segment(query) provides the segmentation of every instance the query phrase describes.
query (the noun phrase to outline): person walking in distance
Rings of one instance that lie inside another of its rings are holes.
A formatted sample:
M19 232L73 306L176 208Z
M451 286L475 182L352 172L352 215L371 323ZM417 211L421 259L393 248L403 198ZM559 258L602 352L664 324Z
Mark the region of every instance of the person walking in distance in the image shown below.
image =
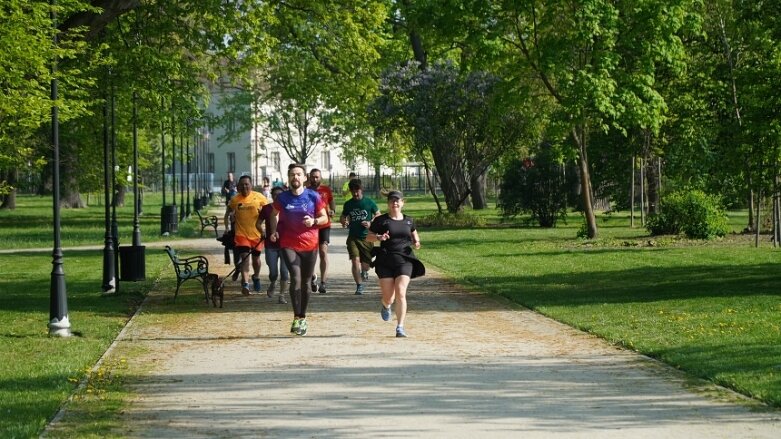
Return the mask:
M235 196L237 192L237 184L234 178L234 174L228 171L227 178L223 183L221 191L224 198L226 206L233 196Z
M301 336L306 335L308 330L306 312L311 294L308 283L314 273L318 248L318 225L325 223L328 219L325 204L317 192L305 187L307 177L304 165L297 164L288 169L288 183L290 189L279 194L273 205L273 214L270 222L269 239L273 242L278 241L281 248L282 255L290 275L289 295L293 306L294 318L290 331Z
M309 188L315 191L319 194L326 205L328 220L322 224L318 224L319 232L319 255L320 261L319 265L320 271L320 284L318 290L317 281L317 274L313 275L311 283L312 292L319 291L320 294L327 294L327 289L326 284L327 280L328 258L328 247L330 243L331 219L335 210L335 201L331 188L322 184L320 169L312 169L309 174Z
M384 321L389 321L393 304L396 303L395 312L397 321L396 332L396 337L407 337L404 326L407 309L407 289L410 279L421 276L425 274L425 267L414 255L412 248L420 249L420 239L413 219L402 213L404 202L402 193L396 190L388 192L388 213L376 217L371 223L367 240L371 242L380 241L380 246L373 251L375 258L373 264L378 277L381 291L381 316Z
M347 179L342 186L342 194L345 199L349 199L351 196L351 192L349 188L349 183L353 180L358 178L357 174L354 172L350 172Z
M262 232L258 227L258 220L263 206L269 203L269 200L260 193L252 190L252 181L250 176L244 175L238 181L238 193L230 199L227 205L224 220L226 230L229 226L232 217L235 228L234 242L236 255L242 255L240 270L242 283L242 294L249 295L249 262L251 258L253 271L252 280L255 292L261 292L261 283L259 277L261 265L260 256L263 246Z
M360 179L352 179L349 184L352 197L344 203L343 211L340 217L340 221L343 227L348 227L347 250L352 264L351 269L356 285L355 295L362 295L365 289L364 282L368 280L368 271L372 256L371 252L374 244L365 239L371 222L380 212L374 201L364 196Z
M266 263L269 271L269 285L267 289L267 297L272 298L277 291L276 284L277 280L281 278L278 291L278 302L281 304L286 304L285 294L288 287L289 275L287 267L282 259L281 250L278 241L272 242L267 235L264 242ZM258 222L263 224L266 231L270 230L270 223L273 212L273 204L266 204L262 209ZM282 187L275 187L271 189L270 195L273 201L277 199L279 194L283 192ZM278 223L277 227L278 231L282 226Z

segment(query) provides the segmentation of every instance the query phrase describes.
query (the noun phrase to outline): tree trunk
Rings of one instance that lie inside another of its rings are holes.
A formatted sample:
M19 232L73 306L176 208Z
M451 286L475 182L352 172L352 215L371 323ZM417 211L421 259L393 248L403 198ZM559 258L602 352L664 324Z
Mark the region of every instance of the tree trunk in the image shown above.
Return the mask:
M113 203L114 203L114 207L123 207L125 203L125 198L126 188L125 186L120 184L116 186L116 191Z
M472 178L470 183L471 187L471 192L472 208L476 210L481 210L487 208L486 192L486 178L485 173L479 175Z
M579 149L578 164L580 173L581 187L581 194L587 230L587 237L592 240L598 237L598 231L593 206L589 167L588 164L585 134L586 129L583 125L572 129L572 137Z
M660 177L659 175L657 163L658 158L649 152L646 160L645 161L645 175L647 184L646 189L647 212L649 215L658 214L659 210L660 195L658 190Z
M754 192L752 188L752 179L750 174L747 179L748 187L748 223L745 229L744 228L744 232L750 233L754 231L754 222L755 224L754 215L754 203L755 201Z
M433 197L437 206L437 210L440 215L443 211L443 210L436 191L436 187L432 181L432 173L429 165L426 159L424 157L423 162L424 166L426 175L426 179L428 186L429 190Z
M431 149L437 171L439 175L441 188L444 195L448 212L453 213L457 213L463 210L463 204L467 197L465 195L468 189L468 184L462 164L459 157L453 153L452 145L432 145Z
M5 174L5 178L6 182L11 188L8 194L3 197L2 204L0 204L0 209L13 210L16 208L16 199L18 175L18 169L14 167L14 168L8 170Z
M61 160L61 193L60 206L63 208L83 208L87 206L81 198L79 189L78 172L71 161L67 160Z

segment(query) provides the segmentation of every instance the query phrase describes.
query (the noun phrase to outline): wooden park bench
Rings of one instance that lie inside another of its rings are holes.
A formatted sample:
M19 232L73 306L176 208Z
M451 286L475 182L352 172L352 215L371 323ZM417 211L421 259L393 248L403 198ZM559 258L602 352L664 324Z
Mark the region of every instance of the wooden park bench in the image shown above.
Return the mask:
M177 255L176 251L169 246L165 246L165 250L172 262L176 273L177 283L174 299L175 302L181 285L186 281L192 279L198 280L202 285L206 301L209 302L209 283L207 278L209 275L209 264L207 258L201 255L185 258L181 258Z
M203 236L203 230L207 227L214 227L215 237L218 237L218 231L217 233L218 224L218 220L217 216L213 215L205 217L201 215L200 210L195 210L198 216L200 223L200 235Z

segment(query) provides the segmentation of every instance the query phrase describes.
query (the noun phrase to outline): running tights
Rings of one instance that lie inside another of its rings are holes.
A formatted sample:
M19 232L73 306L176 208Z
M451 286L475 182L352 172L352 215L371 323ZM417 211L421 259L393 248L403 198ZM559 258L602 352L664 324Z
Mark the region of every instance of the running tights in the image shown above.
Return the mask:
M282 248L281 252L284 261L288 269L290 277L290 287L289 292L294 312L294 316L298 318L305 318L308 305L311 293L309 283L311 278L314 273L317 260L318 250L299 252L289 248Z

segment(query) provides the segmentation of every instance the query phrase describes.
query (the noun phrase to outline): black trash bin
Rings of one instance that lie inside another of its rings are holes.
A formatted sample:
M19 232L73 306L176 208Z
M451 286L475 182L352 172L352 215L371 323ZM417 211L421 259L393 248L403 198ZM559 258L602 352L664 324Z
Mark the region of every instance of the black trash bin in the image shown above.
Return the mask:
M120 261L120 281L141 281L145 280L145 246L126 246L122 247L119 247Z
M169 206L163 206L161 210L161 235L168 233L169 234L178 233L178 226L177 205L171 205Z

